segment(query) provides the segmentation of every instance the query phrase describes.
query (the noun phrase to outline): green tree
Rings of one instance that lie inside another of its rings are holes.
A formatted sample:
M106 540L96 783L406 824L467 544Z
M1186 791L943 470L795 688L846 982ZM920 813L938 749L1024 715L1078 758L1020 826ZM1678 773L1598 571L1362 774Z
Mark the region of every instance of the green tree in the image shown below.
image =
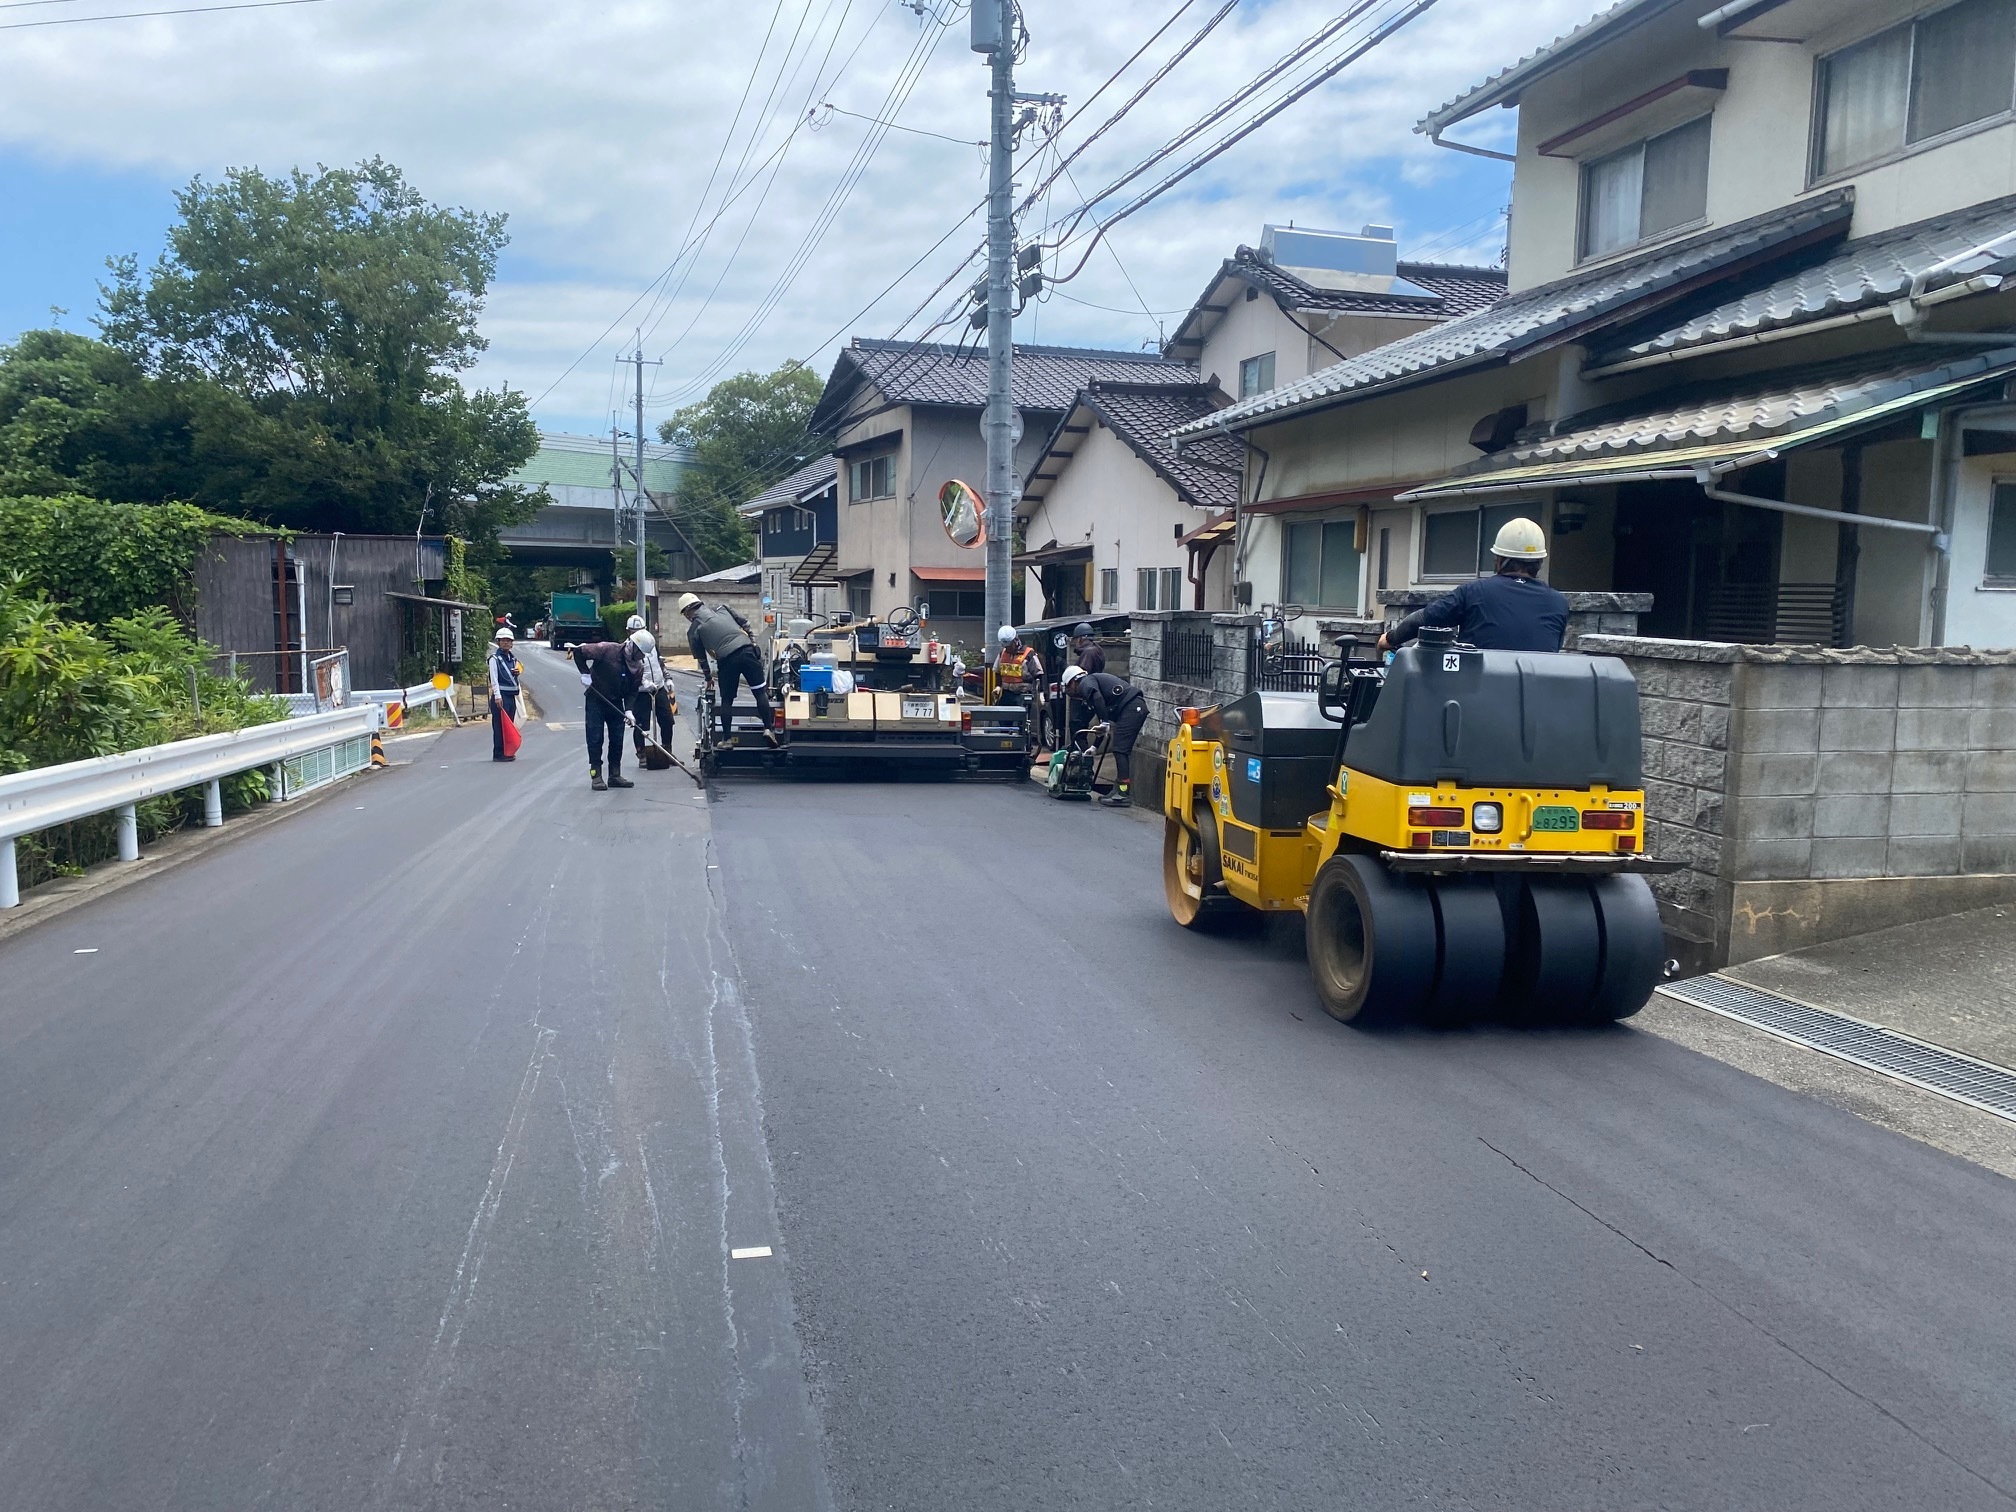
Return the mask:
M660 427L661 439L691 447L695 459L682 475L676 508L682 530L714 569L749 559L755 546L746 522L736 512L736 507L827 450L826 443L811 432L807 424L824 386L814 372L789 362L770 374L744 372L714 385L705 399L678 411Z
M144 276L135 258L114 259L99 323L106 341L139 375L162 386L187 437L188 468L172 480L127 481L123 497L176 497L298 528L405 532L421 525L481 541L536 510L544 497L503 479L536 451L537 437L523 394L508 390L466 391L458 378L486 348L476 324L505 238L504 217L431 205L390 164L375 158L352 169L320 169L275 179L252 169L231 170L219 184L197 179L181 192L167 250Z
M83 494L104 498L148 503L194 495L200 486L193 459L197 418L188 393L151 379L130 355L84 336L58 329L25 332L14 346L0 348L0 495Z

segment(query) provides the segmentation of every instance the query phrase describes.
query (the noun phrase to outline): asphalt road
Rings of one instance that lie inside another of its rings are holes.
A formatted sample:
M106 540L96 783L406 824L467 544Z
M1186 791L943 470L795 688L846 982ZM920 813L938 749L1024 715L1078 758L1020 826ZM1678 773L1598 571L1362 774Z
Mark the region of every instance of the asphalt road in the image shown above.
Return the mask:
M414 761L286 823L0 944L0 1504L30 1508L1305 1508L1977 1508L2016 1501L2016 1184L1640 1032L1363 1035L1331 1024L1312 1000L1293 928L1196 938L1163 914L1154 826L1002 785L731 782L704 804L676 771L609 795L586 790L576 693L538 654L532 671L563 731L533 726L520 763L493 767L480 729L398 748Z

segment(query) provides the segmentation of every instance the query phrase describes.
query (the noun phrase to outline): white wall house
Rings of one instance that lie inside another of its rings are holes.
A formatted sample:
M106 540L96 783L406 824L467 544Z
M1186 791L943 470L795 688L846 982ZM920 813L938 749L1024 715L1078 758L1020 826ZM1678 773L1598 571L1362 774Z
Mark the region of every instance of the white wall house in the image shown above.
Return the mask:
M858 339L842 350L810 423L816 431L834 436L833 453L839 463L837 570L853 612L879 614L925 602L937 633L977 653L984 645L984 552L956 544L946 530L937 504L942 485L953 479L984 485L985 447L979 424L986 391L986 358L982 351L935 344ZM1013 398L1025 429L1016 453L1017 473L1026 471L1083 386L1099 381L1195 381L1194 366L1152 354L1018 344L1012 363Z
M1264 394L1336 361L1484 307L1504 295L1502 270L1400 261L1390 227L1372 226L1350 233L1269 225L1256 248L1242 246L1221 264L1164 348L1171 359L1192 363L1204 381L1190 384L1098 384L1083 391L1023 480L1031 584L1028 618L1066 613L1055 592L1071 562L1092 564L1091 607L1108 611L1232 607L1229 529L1245 448L1229 436L1201 436L1176 456L1166 437L1240 398ZM1355 559L1338 550L1338 517L1318 506L1292 524L1292 566L1263 599L1359 595Z
M1915 6L1894 0L1763 0L1747 6L1628 0L1424 118L1422 132L1461 142L1487 111L1517 107L1508 296L1494 306L1326 365L1177 432L1180 446L1217 444L1228 429L1251 442L1237 556L1240 578L1263 600L1291 577L1289 522L1317 501L1349 519L1362 546L1360 604L1453 584L1489 565L1480 548L1505 516L1528 513L1550 529L1557 586L1652 593L1651 633L1729 640L2016 645L2016 323L2016 122L2016 8L2001 0Z

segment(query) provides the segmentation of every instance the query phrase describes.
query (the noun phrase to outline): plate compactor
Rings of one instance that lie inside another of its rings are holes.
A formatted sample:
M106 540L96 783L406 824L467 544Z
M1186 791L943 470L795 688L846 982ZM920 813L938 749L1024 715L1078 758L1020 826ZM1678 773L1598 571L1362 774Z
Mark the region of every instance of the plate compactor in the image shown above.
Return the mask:
M1658 912L1644 874L1678 868L1646 856L1637 687L1616 658L1476 650L1431 627L1384 666L1347 660L1326 666L1317 692L1255 692L1213 709L1189 710L1169 746L1165 796L1164 889L1176 920L1193 929L1248 910L1305 913L1308 964L1324 1006L1338 1020L1363 1026L1417 1018L1444 1023L1491 1011L1556 1022L1621 1020L1642 1008L1662 975L1664 948Z

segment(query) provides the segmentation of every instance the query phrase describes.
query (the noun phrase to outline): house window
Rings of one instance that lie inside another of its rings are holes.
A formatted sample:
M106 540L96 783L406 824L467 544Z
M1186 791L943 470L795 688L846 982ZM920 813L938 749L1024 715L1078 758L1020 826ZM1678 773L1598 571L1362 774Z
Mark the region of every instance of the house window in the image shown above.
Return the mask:
M1994 488L1984 576L1985 585L2000 587L2016 587L2016 481L1996 484Z
M1584 165L1582 172L1581 256L1589 258L1625 248L1705 217L1711 117L1703 117Z
M1245 398L1270 391L1275 385L1276 355L1273 351L1240 361L1239 375L1239 398Z
M1099 605L1103 608L1117 608L1119 597L1119 568L1100 569L1099 578Z
M1960 128L2010 112L2016 99L2016 0L1965 0L1885 31L1819 61L1814 175L1829 176Z
M1181 608L1181 571L1176 568L1138 568L1137 573L1137 610L1176 610Z
M849 464L849 492L851 502L893 497L893 470L894 454L886 452L875 456L856 459Z
M1421 577L1426 578L1447 578L1481 576L1493 570L1490 548L1501 526L1516 517L1538 518L1538 508L1530 504L1510 504L1430 513L1424 518Z
M1355 523L1349 520L1297 521L1286 525L1284 548L1284 601L1308 607L1353 608L1358 604L1361 567L1361 556L1355 545Z
M849 583L846 590L847 605L851 614L858 618L868 616L871 612L871 595L872 583L865 579Z

